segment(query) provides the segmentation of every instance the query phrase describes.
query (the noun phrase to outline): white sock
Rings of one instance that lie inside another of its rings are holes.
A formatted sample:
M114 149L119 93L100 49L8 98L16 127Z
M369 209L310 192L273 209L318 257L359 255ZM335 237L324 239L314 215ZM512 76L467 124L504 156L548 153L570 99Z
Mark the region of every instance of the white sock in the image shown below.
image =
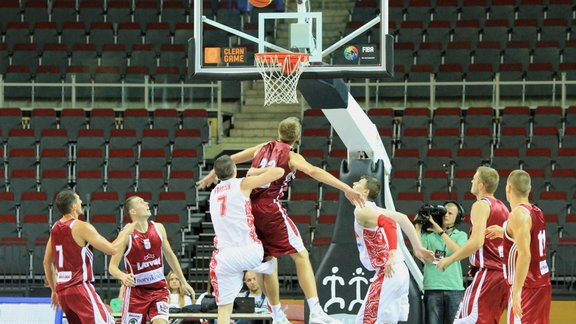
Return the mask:
M282 312L281 304L276 304L278 305L270 305L273 315L274 318L281 318L285 316L283 310Z
M311 312L319 312L321 311L321 307L319 303L319 298L317 297L307 298L307 302Z

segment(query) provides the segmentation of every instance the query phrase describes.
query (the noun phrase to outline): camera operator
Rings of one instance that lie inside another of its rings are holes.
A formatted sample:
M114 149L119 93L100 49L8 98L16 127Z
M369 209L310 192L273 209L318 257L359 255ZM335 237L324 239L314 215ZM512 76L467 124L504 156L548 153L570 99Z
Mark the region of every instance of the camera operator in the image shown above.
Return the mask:
M438 261L451 254L467 241L467 234L455 228L462 220L464 216L464 210L457 202L449 201L442 205L436 206L426 205L421 208L415 220L416 231L420 233L423 246L427 249L433 251L435 255L434 261L424 263L424 298L426 323L430 324L443 323L452 323L454 319L464 292L461 265L459 261L451 265L443 272L435 266Z

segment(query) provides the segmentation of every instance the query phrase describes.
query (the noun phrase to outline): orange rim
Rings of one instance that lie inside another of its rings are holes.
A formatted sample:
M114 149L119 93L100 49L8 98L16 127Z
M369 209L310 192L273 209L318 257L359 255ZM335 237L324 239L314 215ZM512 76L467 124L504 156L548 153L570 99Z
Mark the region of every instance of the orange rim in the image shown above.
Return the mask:
M290 74L297 71L299 62L300 63L308 61L309 54L305 53L281 52L266 52L264 53L255 53L254 55L256 60L267 64L280 63L282 64L282 73L286 74Z

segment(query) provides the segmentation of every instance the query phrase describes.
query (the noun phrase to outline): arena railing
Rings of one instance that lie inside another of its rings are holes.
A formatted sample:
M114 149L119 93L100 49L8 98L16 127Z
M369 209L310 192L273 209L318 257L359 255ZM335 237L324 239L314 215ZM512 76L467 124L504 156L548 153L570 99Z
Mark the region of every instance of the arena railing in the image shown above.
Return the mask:
M468 106L466 103L469 98L466 94L466 90L468 86L480 86L484 87L488 86L492 86L492 94L490 98L493 107L500 107L503 100L501 93L501 88L509 86L522 86L522 91L515 97L521 101L520 105L525 105L530 96L527 96L526 86L552 85L552 93L542 99L549 100L551 105L559 105L562 107L566 107L570 105L567 87L569 85L576 85L576 80L568 80L564 71L558 79L546 81L529 81L525 80L513 81L500 81L500 73L495 73L495 78L491 81L460 81L456 82L448 81L437 81L434 74L430 74L429 81L423 82L391 82L384 80L376 80L366 79L362 82L353 81L347 82L350 88L355 87L364 88L364 107L368 107L375 102L376 107L380 106L380 101L384 101L388 97L379 95L384 88L400 88L403 94L399 97L403 103L403 107L408 107L408 101L412 99L407 93L407 87L427 87L428 91L426 96L421 96L429 102L429 107L437 107L437 102L436 89L441 86L454 87L463 87L462 95L458 98L451 97L450 99L459 101L462 107ZM375 95L371 96L371 88L375 88ZM570 95L575 96L572 92Z

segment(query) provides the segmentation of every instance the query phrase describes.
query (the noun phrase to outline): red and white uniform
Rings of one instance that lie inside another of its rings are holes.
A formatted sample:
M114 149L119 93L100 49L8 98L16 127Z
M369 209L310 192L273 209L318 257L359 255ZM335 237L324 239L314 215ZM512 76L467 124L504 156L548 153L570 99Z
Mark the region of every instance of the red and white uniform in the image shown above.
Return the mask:
M128 246L124 255L124 261L126 272L134 274L136 287L131 288L127 286L124 296L124 303L122 311L122 323L126 324L139 323L146 323L147 320L152 321L158 318L168 320L168 312L169 306L168 301L169 293L164 275L163 262L162 237L156 225L153 221L148 221L148 229L145 233L135 231L129 236Z
M283 196L283 191L287 190L289 182L295 177L295 173L290 170L289 165L289 155L292 149L290 145L277 140L266 143L262 146L252 162L252 167L257 168L272 166L280 167L285 170L284 176L261 188L254 189L251 195L252 207L252 211L255 217L255 224L258 236L262 241L266 256L278 256L300 252L305 249L301 236L292 220L288 216L286 210L282 207L281 200Z
M485 239L483 245L469 257L471 266L475 273L472 282L466 290L455 319L454 323L498 323L503 312L506 307L508 296L508 286L504 278L502 270L503 247L501 238L494 239ZM480 199L480 201L489 205L490 209L490 213L486 224L486 228L493 225L503 226L504 222L508 219L509 212L506 206L498 199L491 197L485 197ZM469 233L471 234L474 225L472 222Z
M549 323L549 318L551 299L551 286L548 267L546 257L546 230L544 217L542 211L538 207L533 205L521 204L516 208L522 208L531 218L532 225L530 233L530 262L527 275L522 290L521 297L523 314L521 319L513 314L511 295L508 306L508 323ZM507 229L508 222L505 222L504 227L504 274L511 289L514 280L517 254L517 247L514 239L509 236Z
M82 221L74 219L63 222L59 221L53 225L50 236L51 240L51 247L57 271L57 277L56 290L60 305L65 313L69 323L114 323L114 319L108 312L105 306L96 292L92 284L94 280L92 265L93 254L92 248L88 243L82 247L77 244L72 235L72 229L74 225Z
M273 269L273 262L263 263L264 253L261 241L257 237L251 210L251 203L249 198L244 196L240 187L243 178L232 178L220 182L212 191L210 197L210 213L215 232L214 244L216 249L213 253L210 265L210 276L217 305L224 305L232 303L242 288L244 271L250 270L270 274Z
M384 226L388 228L378 226L371 228L362 226L355 219L354 226L355 236L359 253L359 257L363 266L370 271L376 271L365 298L356 319L356 324L367 323L394 323L408 320L409 304L408 298L409 290L409 274L401 252L397 251L395 255L394 274L391 278L385 278L385 266L389 256L390 246L389 242L398 240L390 235L397 235L394 220L387 218L388 222ZM375 202L366 201L365 206L376 208Z

